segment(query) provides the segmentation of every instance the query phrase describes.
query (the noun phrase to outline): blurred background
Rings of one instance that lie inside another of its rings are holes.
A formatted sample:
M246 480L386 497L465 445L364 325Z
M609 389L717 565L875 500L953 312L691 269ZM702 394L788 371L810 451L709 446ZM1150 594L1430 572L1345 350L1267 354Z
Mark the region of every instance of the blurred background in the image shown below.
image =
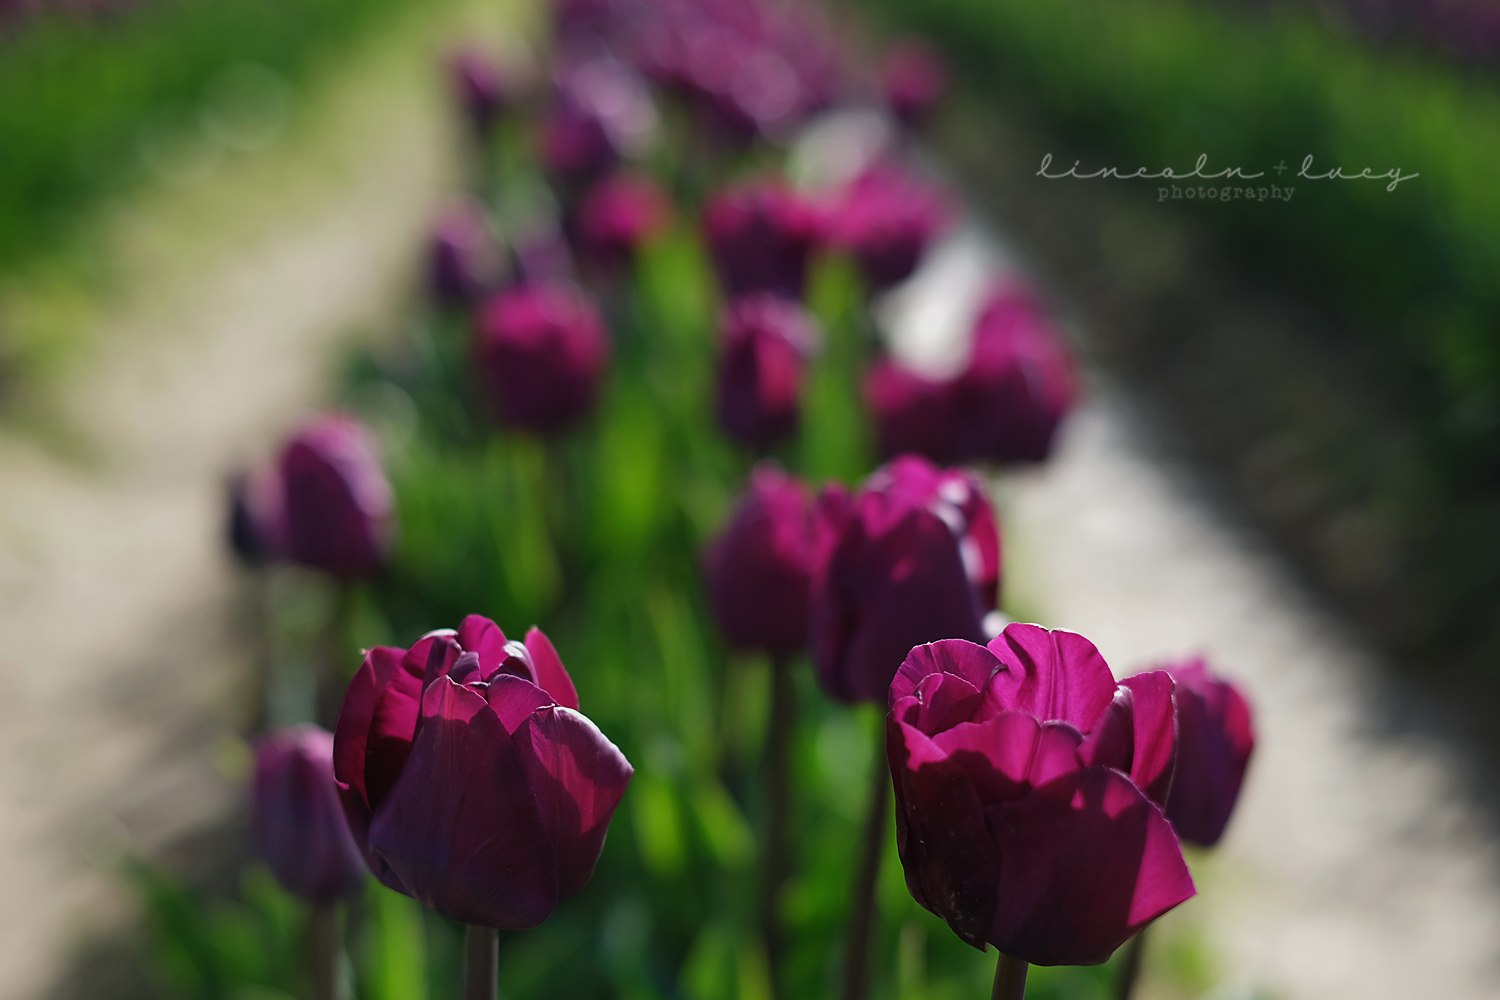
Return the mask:
M254 861L245 826L250 733L311 697L298 681L340 596L312 573L239 567L225 544L225 482L319 409L357 412L380 436L397 499L401 536L389 574L354 590L339 638L351 673L361 648L413 639L478 610L515 635L539 620L554 636L590 713L638 767L593 885L542 928L502 940L502 996L768 998L747 910L755 896L755 769L770 686L765 662L731 652L705 623L694 553L723 521L748 464L712 435L708 347L715 296L690 211L636 267L636 310L618 323L620 370L592 427L551 453L514 434L486 436L443 407L455 323L426 302L427 241L454 196L485 183L444 62L459 45L483 49L521 78L542 78L556 16L542 0L0 0L0 886L0 998L300 997L295 906ZM1500 728L1500 286L1500 8L1485 0L853 0L807 7L855 79L898 38L921 35L944 55L951 88L920 136L920 156L962 207L976 255L1023 274L1048 296L1083 370L1083 394L1047 463L993 476L1005 547L1005 613L1092 637L1118 675L1201 652L1243 685L1257 707L1258 751L1225 845L1190 857L1201 895L1162 921L1139 995L1168 998L1500 996ZM799 862L784 904L800 996L831 995L854 837L879 714L829 706L799 672ZM882 873L876 997L906 1000L984 995L991 966L907 897L893 850ZM458 955L453 928L397 895L373 888L351 916L374 943L348 958L358 997L447 996ZM802 444L807 474L857 480L869 442L833 416ZM856 295L835 262L816 273L808 299L837 349ZM1110 997L1108 969L1037 970L1031 996ZM778 162L798 134L769 128L749 160ZM1193 173L1236 169L1253 180L1129 179L1136 171ZM854 397L834 374L809 406L825 416ZM543 194L502 169L512 219ZM1222 190L1270 186L1284 195L1220 198ZM944 292L919 274L906 299Z

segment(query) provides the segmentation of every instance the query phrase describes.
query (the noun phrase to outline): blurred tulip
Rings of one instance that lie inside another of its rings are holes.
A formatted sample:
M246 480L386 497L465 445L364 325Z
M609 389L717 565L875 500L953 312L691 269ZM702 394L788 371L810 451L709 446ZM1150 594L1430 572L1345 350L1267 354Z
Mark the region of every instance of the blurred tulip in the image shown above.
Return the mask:
M671 220L671 207L666 197L652 180L644 176L617 174L600 182L585 196L578 210L577 229L581 256L601 267L615 267L629 260L643 243L661 234Z
M773 463L761 463L753 470L749 485L728 525L705 551L704 565L709 599L716 621L732 646L764 651L774 656L789 656L807 647L808 635L810 583L826 527L819 516L812 492L802 481L788 475Z
M887 455L912 451L942 462L1035 462L1047 459L1058 427L1075 402L1076 380L1070 354L1031 293L1004 288L993 294L977 319L969 359L964 370L952 380L936 381L906 370L889 357L877 361L866 376L863 395L875 418L880 451Z
M499 116L513 100L512 87L501 65L488 55L476 49L466 48L452 54L447 64L452 88L472 127L477 133L484 134L492 128Z
M505 270L504 254L483 207L473 201L462 201L451 206L443 213L433 237L429 253L429 281L432 292L439 301L451 304L466 304L498 285Z
M284 521L282 489L277 469L267 466L248 473L238 473L231 477L228 486L230 504L228 534L231 550L244 565L255 567L278 558L284 550L284 540L281 536Z
M960 938L983 951L987 942L1013 958L1040 965L1078 965L1103 963L1130 935L1196 893L1176 837L1161 808L1172 779L1175 744L1173 682L1161 671L1134 676L1117 685L1094 645L1076 634L1013 623L986 647L958 639L913 648L891 686L886 746L897 800L897 842L909 889L918 903L944 919Z
M621 753L578 708L576 691L551 642L536 628L527 633L525 643L510 642L489 619L469 615L457 629L430 633L408 650L380 646L370 651L348 690L335 734L334 770L351 831L378 878L447 917L480 927L519 929L535 926L588 882L601 851L610 820L634 770Z
M828 551L814 575L811 621L812 659L822 686L832 697L844 702L884 700L896 670L914 646L944 638L984 639L983 618L996 607L1000 570L1000 539L994 516L979 479L960 469L939 470L921 457L905 455L876 471L852 498L836 487L825 489L821 501L830 525Z
M556 73L557 87L554 103L543 123L540 143L542 165L564 188L564 200L571 200L611 170L622 157L641 155L651 143L659 123L655 106L643 80L636 72L612 57L594 57L561 61Z
M818 337L816 322L798 303L767 292L738 298L727 305L720 318L721 346L718 374L718 420L727 435L748 448L764 450L795 432L799 421L800 395L804 364Z
M333 773L333 735L315 726L304 726L267 735L256 744L250 832L258 852L285 890L313 903L326 903L356 893L365 885L366 865L347 825Z
M883 87L887 106L898 119L909 126L916 125L929 116L947 89L948 73L941 53L929 44L917 39L908 39L894 45L888 53L883 66Z
M295 435L284 448L277 466L282 487L283 535L287 558L345 579L373 576L384 567L394 526L394 497L377 455L375 442L362 425L350 417L331 415L318 418Z
M950 212L945 200L935 188L891 165L881 164L868 169L848 185L836 204L830 225L830 241L855 257L869 285L876 290L887 289L912 275L931 240L943 230Z
M724 190L710 199L704 207L702 221L705 238L726 299L766 290L800 301L804 293L809 259L824 235L824 221L818 209L796 192L776 182L763 182Z
M1165 668L1176 682L1179 740L1176 773L1166 805L1166 814L1182 840L1204 847L1213 846L1221 838L1236 803L1254 743L1252 712L1247 700L1234 685L1210 672L1202 658Z
M578 186L586 185L607 173L618 161L618 152L602 120L588 109L564 105L552 109L543 122L540 144L541 162L547 171L569 185Z
M503 292L488 301L477 315L476 363L500 419L542 435L558 431L584 417L593 407L598 385L610 356L610 341L596 308L581 292L559 285L525 285Z

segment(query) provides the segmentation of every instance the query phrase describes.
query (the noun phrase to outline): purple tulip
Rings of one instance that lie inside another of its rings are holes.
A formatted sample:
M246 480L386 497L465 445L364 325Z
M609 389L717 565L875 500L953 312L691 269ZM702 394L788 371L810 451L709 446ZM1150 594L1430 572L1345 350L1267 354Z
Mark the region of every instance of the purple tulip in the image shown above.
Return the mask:
M962 940L982 950L991 943L1006 955L1038 965L1097 965L1144 925L1196 893L1176 836L1161 808L1172 780L1175 743L1173 680L1163 671L1137 675L1117 685L1095 646L1080 635L1014 623L985 647L957 638L912 649L891 686L886 748L895 787L898 849L913 898L944 920Z
M912 647L944 638L983 639L983 618L996 607L1000 572L1000 539L993 513L979 479L960 469L940 470L918 456L903 455L875 472L852 498L836 487L827 488L822 499L830 519L829 552L814 574L811 620L811 646L814 666L825 692L843 702L879 701L885 698L893 676Z
M563 104L552 109L543 123L540 142L542 163L549 173L571 186L584 186L603 176L619 161L618 151L603 121L589 109Z
M929 244L948 222L949 210L944 197L931 186L891 165L878 165L867 170L847 186L834 209L831 224L831 242L853 255L871 288L885 290L912 275Z
M641 245L662 233L670 221L671 209L666 197L652 180L644 176L617 174L603 180L585 196L578 211L577 230L581 255L601 267L617 267L630 259Z
M362 889L367 868L345 818L333 772L333 735L315 726L304 726L272 733L257 742L251 821L252 838L260 855L286 890L313 903L327 903Z
M349 826L373 870L386 885L411 895L444 916L477 926L511 929L534 927L588 882L601 851L610 819L634 770L618 749L580 712L572 681L546 636L532 628L524 643L510 642L489 619L469 615L456 631L433 631L408 650L380 646L370 651L346 694L334 739L334 769Z
M611 57L563 58L556 73L557 87L555 100L542 126L540 143L542 164L564 188L564 197L570 200L610 171L622 156L640 153L653 135L658 117L651 96L639 74Z
M231 478L228 485L230 504L228 533L231 550L240 561L248 566L258 566L279 558L285 550L283 492L278 472L274 467L266 466L247 473L238 473Z
M883 84L886 102L892 113L907 126L915 126L928 117L947 89L948 75L941 53L923 40L908 39L893 46L886 56L883 68Z
M447 64L452 88L475 131L481 134L487 133L513 99L513 87L500 64L484 53L475 49L462 49L452 54Z
M722 342L718 373L718 420L727 435L748 448L764 450L793 433L799 422L801 385L805 360L819 338L815 320L798 303L767 292L732 300L719 318Z
M600 379L608 363L611 344L596 308L581 292L559 285L526 285L498 294L483 306L477 317L476 362L500 419L539 434L553 433L579 420L592 409Z
M938 462L956 462L952 439L955 420L954 396L952 382L933 380L904 368L889 356L882 356L873 363L863 380L863 397L876 425L878 450L883 457L909 453L919 454Z
M285 540L286 556L293 561L348 579L372 576L384 567L394 524L394 497L377 455L376 445L366 430L353 418L331 415L318 418L295 435L284 448L278 464L282 493L283 526L280 533Z
M1176 683L1179 732L1178 764L1165 812L1183 841L1210 848L1221 838L1236 803L1254 743L1252 712L1247 700L1232 684L1210 672L1202 658L1165 668Z
M505 268L504 254L483 207L473 201L463 201L450 206L441 217L433 237L429 253L429 279L433 294L439 301L451 304L466 304L498 285Z
M730 522L705 552L704 565L710 603L720 628L732 646L764 651L774 656L788 656L805 648L808 640L809 605L812 574L823 548L828 527L810 489L801 481L788 475L772 462L758 464Z
M703 210L702 222L706 241L726 298L734 298L761 290L800 300L804 290L809 259L824 235L824 220L817 207L792 190L772 181L728 189L711 198Z

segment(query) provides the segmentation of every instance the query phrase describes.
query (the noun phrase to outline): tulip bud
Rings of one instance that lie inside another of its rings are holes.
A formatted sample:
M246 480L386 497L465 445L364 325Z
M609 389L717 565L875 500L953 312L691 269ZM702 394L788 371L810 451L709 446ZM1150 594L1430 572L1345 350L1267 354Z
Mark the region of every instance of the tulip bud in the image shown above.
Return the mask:
M824 222L816 207L795 192L779 184L770 182L729 189L711 198L703 209L702 222L705 238L725 296L733 298L759 291L770 291L799 301L804 294L809 258L823 236Z
M788 656L807 647L811 577L821 548L824 527L809 487L771 463L762 463L753 470L750 483L729 524L706 550L704 564L710 603L719 626L731 644L737 647L764 651L775 656Z
M617 267L630 259L641 245L660 234L670 222L671 209L666 197L648 177L629 175L614 175L597 184L584 198L578 212L577 230L581 255L600 267Z
M1172 780L1175 738L1172 678L1160 670L1116 683L1094 644L1076 634L1014 623L985 647L955 638L913 648L890 687L886 750L895 788L898 848L910 892L919 904L944 919L961 939L980 950L992 943L1005 955L1038 965L1096 965L1153 919L1196 893L1175 834L1161 807Z
M513 100L512 87L500 65L486 54L475 49L464 49L451 54L448 64L451 86L473 129L480 134L486 133L492 128L499 116Z
M282 488L276 469L265 467L250 473L238 473L231 478L228 487L230 503L228 533L231 550L242 563L253 568L280 557L284 547L283 531L284 519Z
M429 279L432 292L439 301L451 304L466 304L498 285L505 268L504 254L483 207L473 202L464 201L451 206L442 216L433 237L429 257Z
M486 302L477 318L476 362L500 419L539 434L553 433L582 418L593 408L598 382L609 360L610 346L604 325L592 303L581 293L560 285L526 285L506 291Z
M385 562L394 525L394 497L380 464L374 441L357 421L344 416L324 416L311 423L289 441L279 459L279 476L282 484L286 554L291 560L346 579L371 576L379 572Z
M957 460L952 438L955 421L953 383L929 379L905 368L888 356L882 356L875 361L863 380L863 397L876 425L878 451L883 457L907 453L920 454L936 462L950 463Z
M1182 840L1204 847L1213 846L1221 838L1233 811L1254 744L1252 713L1248 702L1234 685L1210 672L1202 658L1165 668L1176 683L1179 741L1176 773L1166 805L1166 814Z
M364 884L366 865L347 825L333 773L333 735L315 726L304 726L270 734L257 742L251 818L252 836L257 850L285 890L314 903L325 903L357 892Z
M380 646L370 651L348 690L334 737L334 770L351 831L378 878L447 917L484 928L521 929L539 925L561 901L577 893L592 876L612 815L634 770L618 749L580 712L572 682L547 637L533 628L523 643L509 642L493 621L469 615L456 631L431 632L408 650Z
M834 209L831 224L831 241L852 255L872 289L885 290L911 276L927 247L948 221L949 209L943 197L932 187L887 164L868 169L848 185Z
M550 110L543 123L540 144L540 159L547 171L570 186L581 186L592 182L612 169L618 161L618 152L603 121L589 109L562 104Z
M928 117L947 89L947 71L940 52L925 42L913 38L894 45L887 55L883 68L883 84L886 102L891 111L904 125L915 126Z
M911 647L942 638L984 639L983 618L995 608L999 588L1000 540L992 509L977 478L959 469L939 470L921 457L906 455L877 470L851 499L836 488L825 489L822 501L829 521L828 552L814 575L811 620L812 657L821 685L832 697L847 702L884 700L893 676Z
M799 399L805 360L819 337L815 321L798 303L765 292L732 301L720 317L722 342L718 374L718 420L729 437L752 449L766 449L794 432L799 422Z

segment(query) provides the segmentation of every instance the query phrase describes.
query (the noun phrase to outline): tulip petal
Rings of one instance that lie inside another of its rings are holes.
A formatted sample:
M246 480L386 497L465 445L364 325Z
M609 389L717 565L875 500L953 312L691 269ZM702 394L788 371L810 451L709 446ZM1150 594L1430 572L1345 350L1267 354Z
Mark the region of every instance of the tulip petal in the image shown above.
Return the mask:
M1083 732L1089 732L1114 698L1116 684L1108 667L1094 644L1082 636L1067 631L1052 631L1033 625L1013 623L988 644L988 648L1006 667L990 681L980 713L986 716L1005 709L1021 710L1042 719L1067 721Z
M927 737L911 726L887 718L887 756L895 787L898 848L909 890L918 903L946 920L960 939L982 950L995 905L994 888L1000 865L986 824L980 797L963 765L941 757L918 761L908 747L930 745Z
M526 633L525 646L531 656L536 673L538 685L549 694L558 705L576 710L580 707L576 689L554 646L544 633L534 627Z
M1042 785L1081 768L1083 764L1079 751L1080 746L1083 742L1083 734L1066 722L1049 721L1041 725L1035 752L1027 777L1032 786Z
M1222 836L1236 803L1254 741L1249 704L1232 685L1209 674L1201 662L1171 668L1177 683L1179 742L1176 773L1167 803L1167 813L1181 839L1203 846L1213 846Z
M335 777L340 784L354 790L367 809L369 804L365 784L365 754L371 727L382 692L401 665L406 650L381 646L367 651L363 662L347 689L336 724L334 756Z
M407 651L403 666L421 678L423 692L439 677L446 676L462 653L453 630L440 630L426 634Z
M524 729L514 735L523 748L529 736L531 753L525 755L533 791L556 855L560 898L568 898L582 889L593 873L612 816L634 771L620 750L586 717L570 708L560 706L531 715Z
M478 615L467 615L460 624L455 637L461 650L478 653L480 673L483 679L487 679L508 656L504 649L507 640L502 631L491 619Z
M493 676L485 691L488 703L507 731L514 736L517 730L534 712L554 704L552 696L528 680L509 674L500 673Z
M993 802L1015 798L1027 788L1028 777L1044 728L1033 717L1017 712L1005 712L981 723L961 723L933 737L932 743L953 762L964 768L984 801Z
M1152 801L1165 808L1173 778L1178 744L1177 717L1172 679L1167 672L1158 670L1131 676L1120 683L1122 687L1132 692L1133 755L1129 772L1132 780Z
M1122 773L1106 768L1085 768L1063 776L1014 801L991 805L986 812L1000 859L995 891L998 900L987 939L1005 953L1038 965L1081 965L1102 963L1123 942L1152 919L1196 893L1175 836L1160 809Z
M1091 730L1079 750L1080 756L1086 766L1100 766L1130 772L1134 752L1133 709L1134 696L1131 689L1122 684L1117 690L1113 700Z
M375 814L370 833L371 848L386 860L415 898L446 917L471 924L508 930L533 927L549 916L559 900L557 860L528 780L527 752L515 742L479 693L440 677L423 696L422 724L402 776Z
M993 676L1001 667L999 660L985 646L962 639L946 639L913 647L903 662L891 684L888 703L892 705L901 698L913 695L926 678L935 674L947 674L961 679L976 692L983 692Z

